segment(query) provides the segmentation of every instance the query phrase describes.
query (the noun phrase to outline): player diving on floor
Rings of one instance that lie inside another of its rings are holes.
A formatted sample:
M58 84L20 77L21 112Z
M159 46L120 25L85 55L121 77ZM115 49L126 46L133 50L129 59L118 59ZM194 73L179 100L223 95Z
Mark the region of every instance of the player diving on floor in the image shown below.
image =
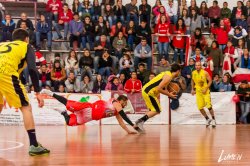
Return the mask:
M138 132L132 131L127 127L123 121L123 120L127 122L128 124L134 128L134 130L140 131L141 130L137 127L136 127L123 110L127 105L128 98L127 97L123 95L119 95L117 99L110 99L109 101L99 100L93 103L87 102L81 102L69 100L63 97L56 94L49 90L44 89L40 92L43 94L46 94L53 97L66 106L66 110L56 109L55 110L59 112L65 118L66 124L70 126L81 125L93 120L99 120L101 119L110 117L115 116L120 126L129 134L135 134ZM67 111L71 112L71 114L68 114Z

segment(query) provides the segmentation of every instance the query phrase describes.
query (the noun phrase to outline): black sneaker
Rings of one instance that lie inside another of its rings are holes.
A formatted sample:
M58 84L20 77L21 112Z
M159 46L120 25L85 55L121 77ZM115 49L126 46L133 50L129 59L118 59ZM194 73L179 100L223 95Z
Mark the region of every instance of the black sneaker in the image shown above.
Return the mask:
M51 151L45 148L44 148L39 142L37 147L36 147L33 145L32 144L29 148L29 155L31 156L44 155L48 155L50 152Z

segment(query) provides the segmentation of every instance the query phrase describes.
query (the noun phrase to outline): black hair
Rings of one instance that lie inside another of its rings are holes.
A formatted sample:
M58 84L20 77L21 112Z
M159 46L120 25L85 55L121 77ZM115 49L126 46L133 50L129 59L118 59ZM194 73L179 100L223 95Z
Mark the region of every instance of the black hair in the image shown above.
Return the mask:
M123 95L118 95L120 96L116 99L119 101L124 100L122 101L127 101L128 100L127 96Z
M17 29L13 32L12 37L12 38L15 42L15 40L19 40L24 41L28 36L29 38L29 33L25 30L21 29Z
M175 63L175 65L174 63L171 67L171 71L170 69L171 73L173 72L177 72L175 71L181 70L181 69L180 65Z

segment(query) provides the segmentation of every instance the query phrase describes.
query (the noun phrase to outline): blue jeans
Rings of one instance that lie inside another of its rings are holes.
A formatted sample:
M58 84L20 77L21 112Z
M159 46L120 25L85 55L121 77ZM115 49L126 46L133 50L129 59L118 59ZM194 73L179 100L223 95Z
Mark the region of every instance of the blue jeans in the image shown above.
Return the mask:
M46 39L47 39L47 46L51 48L52 44L52 32L50 31L47 33L36 32L36 45L37 47L41 47L41 43L40 45L41 40Z
M92 72L91 68L86 68L88 69L85 68L83 68L80 70L81 74L81 78L82 78L86 75L88 75L92 80Z
M240 106L242 114L240 118L240 121L244 123L247 123L247 117L250 111L250 102L248 102L240 101Z
M91 18L94 23L98 21L99 15L92 15L92 17Z
M210 19L208 18L204 18L206 17L201 16L201 20L202 26L203 28L211 26L210 25Z
M145 15L141 14L140 17L140 23L142 20L146 20L147 21L147 25L150 25L150 15Z
M126 19L127 23L132 19L135 23L135 25L139 25L139 23L138 16L135 14L131 15L133 14L127 13L127 15Z
M176 24L178 19L178 16L176 15L174 15L170 17L170 20L172 24Z
M51 87L51 81L47 81L44 83L43 84L41 80L39 80L39 84L40 88L43 87L45 87L47 85Z
M79 69L73 69L75 77L77 77ZM66 69L66 73L68 77L71 70L70 69Z
M144 61L147 65L147 70L150 70L151 72L152 62L152 57L145 58L143 59L138 57L134 57L134 65L137 70L138 66L139 63Z
M61 33L60 32L61 29L64 29L64 37L67 37L69 28L69 24L67 23L61 24L55 23L55 27L54 25L56 31L58 35L58 37L62 37Z
M86 48L86 44L89 43L90 50L93 50L94 48L94 38L89 35L86 35L82 37L82 47L85 48Z
M23 71L24 79L25 77L26 84L29 84L29 70L27 66Z
M226 44L221 44L223 45L219 45L219 47L222 51L223 53L224 48L225 50Z
M104 20L109 22L110 27L112 27L113 24L114 26L114 21L112 20L114 20L112 16L107 16L109 17L104 17Z
M158 42L158 46L159 56L161 56L157 58L162 58L160 57L165 56L165 59L166 57L169 62L168 48L169 50L169 43L167 42Z
M121 21L123 25L125 20L125 19L123 15L119 16L114 16L114 20L119 21Z
M174 50L174 57L173 58L174 62L178 63L178 51L180 51L180 62L183 63L184 63L185 59L184 58L184 49L180 49L176 48Z
M110 67L102 67L104 68L99 68L99 74L103 76L108 76L106 77L110 76L111 72Z
M135 37L134 35L128 35L128 45L131 50L133 50L133 46Z

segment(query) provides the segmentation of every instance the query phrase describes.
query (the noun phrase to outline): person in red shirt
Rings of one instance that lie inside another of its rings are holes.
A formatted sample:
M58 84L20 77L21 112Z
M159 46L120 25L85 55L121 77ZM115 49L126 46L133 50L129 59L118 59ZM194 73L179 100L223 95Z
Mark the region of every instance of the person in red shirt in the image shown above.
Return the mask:
M185 39L187 39L183 36L174 36L173 39L173 45L175 49L174 50L174 62L176 63L178 62L177 58L178 60L178 51L180 51L180 59L181 65L183 65L185 61L184 53L185 43ZM182 18L179 18L174 28L173 32L174 34L183 35L186 33L186 29L184 21Z
M62 4L60 0L48 0L47 4L46 5L46 11L52 14L53 18L52 19L56 22L58 22L58 15L62 10Z
M64 3L63 8L63 12L62 10L59 14L59 19L58 23L55 23L55 29L58 35L58 38L59 40L63 38L62 37L60 30L63 29L64 29L64 40L67 40L67 38L69 27L69 23L73 18L73 14L71 10L69 8L67 3Z
M141 92L142 86L142 84L140 80L138 79L137 78L137 74L134 70L131 74L131 78L130 79L126 81L124 88L124 90L128 93L132 93L130 94Z
M157 25L156 26L154 31L157 36L158 36L158 48L159 54L158 59L161 59L161 57L165 56L169 62L169 57L168 53L169 43L170 41L168 36L170 35L169 29L170 27L170 22L165 15L161 15L160 19Z
M124 122L125 121L130 125L136 130L139 131L140 129L133 124L133 123L125 113L123 109L127 106L128 97L127 99L127 97L123 95L119 95L117 99L110 99L109 101L99 100L93 103L87 102L81 102L70 100L68 100L65 98L56 94L49 90L45 89L41 90L41 94L46 94L49 96L53 97L66 106L66 110L62 110L57 108L54 109L63 115L68 126L72 126L81 125L93 120L99 120L101 119L115 116L118 121L120 126L129 134L136 134L137 132L132 131L128 128ZM71 112L71 114L68 114L67 111Z

